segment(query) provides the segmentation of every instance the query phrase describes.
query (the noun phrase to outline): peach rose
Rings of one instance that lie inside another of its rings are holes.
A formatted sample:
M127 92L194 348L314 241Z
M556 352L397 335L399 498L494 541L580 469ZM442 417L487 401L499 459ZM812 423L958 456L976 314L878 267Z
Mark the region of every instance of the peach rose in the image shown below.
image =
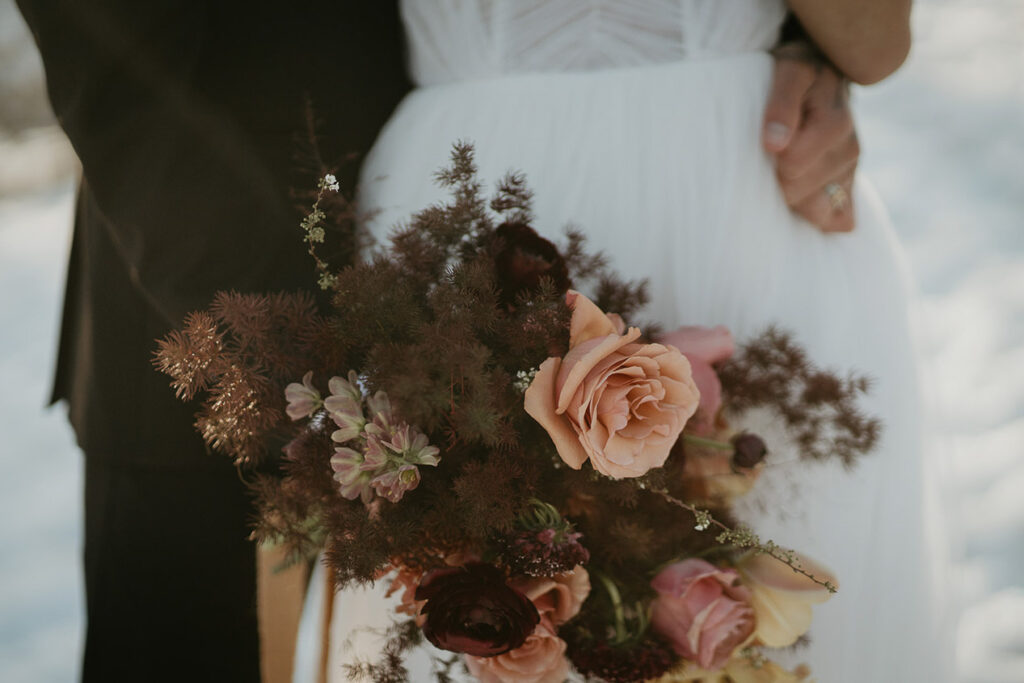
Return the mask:
M553 625L548 617L542 617L540 623L522 646L516 649L494 657L484 657L466 656L465 661L470 673L482 683L563 683L568 675L569 663L565 656L566 643L557 636Z
M812 605L826 601L831 595L827 588L816 583L809 578L792 570L789 566L767 555L748 555L736 565L742 581L752 592L751 604L758 620L754 636L767 647L785 647L792 644L809 629L812 618ZM838 585L836 580L829 570L807 558L797 555L801 567L817 578Z
M561 625L578 614L584 600L588 597L591 587L588 571L578 564L572 571L559 574L552 577L531 577L512 582L512 586L528 597L534 604L542 617L547 616L555 626Z
M651 585L660 595L652 604L652 627L669 641L676 653L709 670L720 669L729 659L738 646L750 637L755 627L755 614L750 605L750 591L740 584L736 570L719 568L701 559L688 559L666 567L652 580Z
M704 436L712 433L716 416L721 406L721 382L711 364L722 362L732 356L735 346L729 329L721 325L711 328L696 326L684 326L661 337L658 341L676 348L685 356L691 365L693 377L700 394L700 404L690 426L694 433Z
M570 290L566 302L573 310L570 329L570 350L564 358L549 358L540 367L525 395L524 409L548 431L562 460L576 470L588 459L597 471L614 478L636 477L664 464L672 447L699 403L699 391L692 377L690 363L677 349L659 344L635 343L642 333L634 327L622 334L616 320L606 315L585 296Z

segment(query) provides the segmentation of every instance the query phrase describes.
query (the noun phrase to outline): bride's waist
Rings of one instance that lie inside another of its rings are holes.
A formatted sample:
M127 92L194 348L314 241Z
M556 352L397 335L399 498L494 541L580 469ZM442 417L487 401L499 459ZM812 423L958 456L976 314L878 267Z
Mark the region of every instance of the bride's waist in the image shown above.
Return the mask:
M578 94L590 90L615 94L615 86L632 87L643 86L656 88L662 86L678 90L687 84L723 90L748 88L755 82L764 79L771 61L770 55L762 51L749 51L717 54L708 54L670 61L581 69L555 67L484 74L455 80L419 83L413 93L439 92L450 96L461 91L471 92L506 93L513 97L517 91L549 87Z

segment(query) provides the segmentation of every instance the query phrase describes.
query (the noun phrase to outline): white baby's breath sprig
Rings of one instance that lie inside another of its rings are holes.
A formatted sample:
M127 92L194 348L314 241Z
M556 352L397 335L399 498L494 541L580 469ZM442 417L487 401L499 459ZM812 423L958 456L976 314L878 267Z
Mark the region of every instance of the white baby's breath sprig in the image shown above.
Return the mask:
M337 277L329 271L329 266L316 252L316 245L324 243L326 234L323 225L327 214L319 208L325 192L339 192L340 184L334 174L327 173L319 180L317 197L310 211L301 221L300 226L304 232L304 240L308 246L308 252L314 260L318 274L318 284L321 289L326 290L334 286Z
M335 175L328 173L320 180L319 189L323 190L324 189L336 192L340 191L340 185Z
M716 519L708 510L700 509L673 496L665 488L650 488L651 493L658 495L667 502L690 512L694 517L696 530L703 531L715 526L720 532L715 539L717 543L751 550L756 553L768 555L788 566L796 573L803 575L815 583L824 587L831 593L837 592L838 587L830 581L819 578L803 567L795 552L780 546L770 540L762 542L759 536L744 524L733 528Z
M514 388L521 393L525 393L534 380L538 372L538 368L532 368L528 370L521 370L516 373L516 378L513 383Z
M700 509L696 509L692 512L695 518L695 523L694 530L703 531L710 527L712 519L711 514L706 510Z

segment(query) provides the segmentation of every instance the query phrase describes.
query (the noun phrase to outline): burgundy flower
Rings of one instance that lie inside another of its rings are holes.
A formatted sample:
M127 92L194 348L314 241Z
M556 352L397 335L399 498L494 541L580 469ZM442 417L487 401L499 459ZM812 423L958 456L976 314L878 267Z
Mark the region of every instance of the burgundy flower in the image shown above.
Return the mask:
M438 648L480 657L493 657L522 646L541 620L537 609L527 597L507 585L504 574L494 566L481 563L470 563L465 566L433 570L425 575L414 595L417 601L426 600L421 613L427 617L422 629L427 639Z
M496 229L495 236L500 241L501 247L495 255L495 264L501 303L508 305L513 304L520 293L534 291L538 288L541 278L548 277L554 282L556 288L561 291L569 290L570 284L567 266L554 244L542 237L526 224L505 222Z

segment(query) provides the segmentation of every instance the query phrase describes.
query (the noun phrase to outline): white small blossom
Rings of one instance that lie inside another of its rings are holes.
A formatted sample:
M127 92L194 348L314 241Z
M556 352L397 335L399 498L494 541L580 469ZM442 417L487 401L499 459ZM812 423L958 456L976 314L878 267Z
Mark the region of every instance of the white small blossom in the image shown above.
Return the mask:
M694 514L696 523L694 529L700 531L704 531L710 527L712 519L710 514L708 511L699 509L694 511Z
M333 287L336 281L336 277L331 274L325 273L320 276L318 281L319 287L323 290L327 290Z
M529 370L521 370L517 372L513 385L519 393L525 393L534 380L538 372L538 368L532 368Z
M331 174L326 174L323 179L323 186L327 189L336 192L340 190L340 185L335 175Z

